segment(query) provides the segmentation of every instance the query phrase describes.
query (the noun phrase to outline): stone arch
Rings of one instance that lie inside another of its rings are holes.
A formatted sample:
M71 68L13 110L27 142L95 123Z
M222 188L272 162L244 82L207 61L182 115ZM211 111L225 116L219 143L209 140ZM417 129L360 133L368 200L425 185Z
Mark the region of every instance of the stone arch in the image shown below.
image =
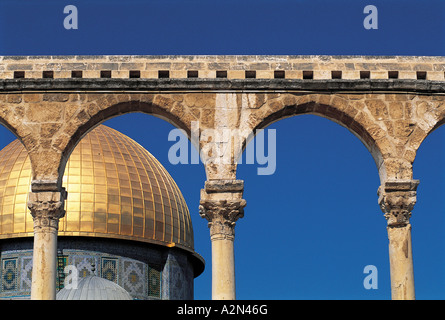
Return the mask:
M289 94L285 94L280 97L274 97L255 112L251 114L249 121L252 132L249 138L244 141L241 152L243 152L249 141L254 135L258 129L264 129L271 124L285 118L305 114L314 114L328 119L346 128L360 140L370 152L376 164L381 181L385 181L387 176L386 167L386 161L390 152L383 147L392 148L392 144L387 137L385 130L377 123L363 110L363 106L358 106L358 100L348 100L347 97L341 97L337 95L324 94L300 96Z
M184 130L188 138L190 138L190 124L186 121L188 117L184 115L184 109L182 105L176 104L170 99L166 98L162 100L162 104L129 97L128 101L123 101L112 104L108 104L100 99L97 102L90 104L86 107L80 107L76 115L64 127L61 134L66 142L62 151L58 171L58 184L60 186L67 161L71 153L79 142L86 134L105 121L124 114L139 112L151 115L166 121L179 129Z

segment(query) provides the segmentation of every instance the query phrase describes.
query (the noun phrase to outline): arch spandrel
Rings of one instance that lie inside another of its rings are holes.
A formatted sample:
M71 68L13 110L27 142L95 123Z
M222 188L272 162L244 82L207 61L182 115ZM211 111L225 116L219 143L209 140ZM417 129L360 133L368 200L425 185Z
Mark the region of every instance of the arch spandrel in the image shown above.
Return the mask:
M415 160L417 152L425 139L436 129L445 123L445 97L441 95L406 95L405 104L405 119L394 121L391 125L390 130L396 141L394 156L386 159L387 167L392 167L392 172L395 172L393 179L413 179L412 165ZM404 101L399 96L398 101ZM402 170L406 168L405 172Z
M410 141L411 148L417 151L424 140L434 131L440 127L445 123L445 96L435 96L433 97L424 97L423 99L419 99L416 103L414 112L417 119L417 126ZM413 162L416 155L414 153Z
M41 132L41 126L39 123L26 121L24 120L29 112L24 104L25 97L21 94L12 94L10 95L0 95L0 123L12 133L24 146L27 151L34 154L34 159L37 153L39 153L42 145L48 144L48 139L39 139ZM50 160L45 164L50 167L52 162ZM31 171L34 173L37 169L31 166ZM42 168L41 172L48 172L48 170ZM35 159L33 163L38 163ZM53 165L57 165L54 161Z

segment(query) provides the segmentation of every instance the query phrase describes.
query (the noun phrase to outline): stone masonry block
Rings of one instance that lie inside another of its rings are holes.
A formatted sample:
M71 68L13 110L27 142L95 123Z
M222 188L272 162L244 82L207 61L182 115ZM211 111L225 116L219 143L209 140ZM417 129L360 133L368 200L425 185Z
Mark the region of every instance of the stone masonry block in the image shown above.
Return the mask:
M294 70L286 70L286 78L289 79L302 79L303 76L303 72L302 71Z
M187 78L187 70L173 70L171 71L170 72L170 78L178 79L182 79Z
M199 77L202 78L216 78L216 70L203 70L202 72L201 70Z
M245 77L245 72L242 70L228 70L227 73L227 78L230 79L244 79Z
M427 74L427 80L442 81L444 81L445 80L444 77L445 75L443 71L428 71Z
M71 78L71 71L54 71L54 77L55 79L62 78Z
M145 70L141 70L140 73L141 78L148 79L157 79L158 77L158 71L151 70L149 71Z
M83 78L100 78L100 71L98 70L85 70L87 71L83 71Z
M417 79L417 75L416 71L400 71L399 74L399 79Z
M33 79L37 79L42 78L42 72L40 71L26 71L25 74L25 78Z
M342 72L342 79L343 79L351 80L360 79L360 72L355 70L347 70Z
M388 71L379 71L375 70L377 71L371 71L370 76L371 79L388 79Z
M270 70L258 70L256 73L256 78L261 79L273 79L274 77L274 71Z
M327 71L315 70L313 74L313 78L316 80L332 79L331 78L331 71Z

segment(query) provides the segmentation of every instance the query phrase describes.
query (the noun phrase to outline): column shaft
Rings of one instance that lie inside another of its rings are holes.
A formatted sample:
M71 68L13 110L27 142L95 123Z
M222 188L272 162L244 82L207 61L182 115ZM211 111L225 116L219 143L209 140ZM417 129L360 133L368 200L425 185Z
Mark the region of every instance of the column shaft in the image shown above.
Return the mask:
M388 181L379 188L379 203L382 210L387 221L387 228L389 243L390 276L391 278L391 296L393 300L415 300L415 294L412 247L411 236L411 225L409 221L413 209L416 202L416 190L419 182L418 180L396 181Z
M33 262L31 289L31 300L56 300L57 262L57 238L59 219L64 216L64 202L66 195L64 190L61 192L30 192L29 197L28 206L33 217L34 227Z
M31 292L31 300L55 300L56 296L57 256L57 229L55 233L53 228L42 228L42 229L34 233L33 262Z
M217 300L236 300L235 279L234 245L234 240L224 239L212 240L212 299Z
M212 299L217 300L232 300L236 299L235 286L234 235L235 221L243 215L243 210L246 203L244 199L227 201L225 200L201 200L200 207L200 213L201 217L206 218L209 222L210 233L212 246Z
M388 226L388 228L390 267L391 285L391 295L393 300L415 300L414 280L413 263L411 236L411 224L405 225L407 226L394 228Z

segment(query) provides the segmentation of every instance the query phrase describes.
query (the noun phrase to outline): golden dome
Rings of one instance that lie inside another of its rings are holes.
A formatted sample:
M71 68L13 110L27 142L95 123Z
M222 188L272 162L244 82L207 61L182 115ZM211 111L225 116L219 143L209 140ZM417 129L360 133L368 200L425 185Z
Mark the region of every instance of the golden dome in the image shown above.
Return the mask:
M187 205L178 187L170 175L154 156L130 138L111 128L100 125L85 136L73 151L68 161L63 179L63 185L68 193L65 217L59 221L59 236L87 236L126 239L153 243L171 247L176 246L193 251L193 230ZM31 176L30 162L25 147L16 139L0 152L0 238L33 236L33 226L32 217L27 206L28 194L30 190Z

